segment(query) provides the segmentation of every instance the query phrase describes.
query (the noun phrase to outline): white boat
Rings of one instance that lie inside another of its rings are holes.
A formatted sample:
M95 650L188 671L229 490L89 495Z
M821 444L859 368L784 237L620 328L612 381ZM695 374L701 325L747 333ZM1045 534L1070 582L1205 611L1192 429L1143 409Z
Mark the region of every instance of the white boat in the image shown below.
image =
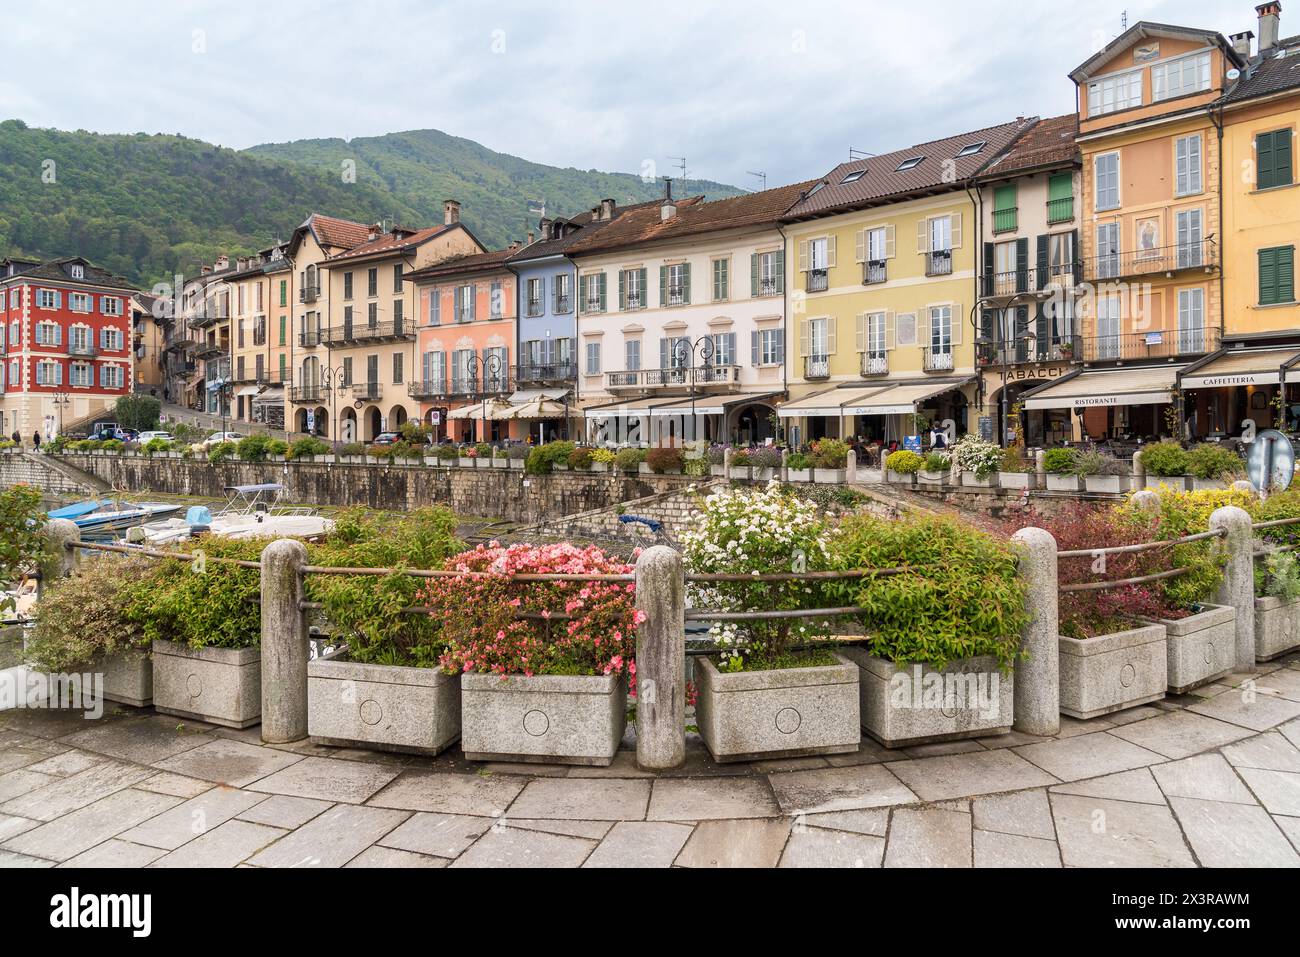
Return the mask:
M191 506L183 519L172 519L150 523L128 532L128 541L152 544L163 544L185 540L196 534L206 533L227 538L254 538L263 537L318 538L333 532L334 522L321 516L311 507L281 506L279 502L286 488L278 483L227 487L228 501L213 514L204 506Z

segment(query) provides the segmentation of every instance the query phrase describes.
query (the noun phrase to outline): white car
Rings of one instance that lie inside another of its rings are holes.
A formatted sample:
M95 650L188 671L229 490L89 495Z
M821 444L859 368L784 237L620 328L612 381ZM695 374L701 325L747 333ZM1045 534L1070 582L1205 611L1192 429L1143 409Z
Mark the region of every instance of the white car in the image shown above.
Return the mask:
M235 432L216 432L209 436L200 444L205 451L209 450L214 446L224 442L237 442L246 436L243 434Z
M138 440L140 444L144 444L155 438L168 442L173 442L174 438L171 433L164 431L145 431L140 433Z

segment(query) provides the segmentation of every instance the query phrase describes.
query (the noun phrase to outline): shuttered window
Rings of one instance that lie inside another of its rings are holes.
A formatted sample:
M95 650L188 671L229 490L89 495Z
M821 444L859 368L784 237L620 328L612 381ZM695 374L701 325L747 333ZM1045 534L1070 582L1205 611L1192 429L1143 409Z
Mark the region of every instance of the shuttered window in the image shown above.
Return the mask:
M1175 148L1176 194L1180 196L1202 192L1202 140L1199 133L1175 139Z
M1295 300L1294 285L1294 246L1261 249L1258 253L1259 288L1259 304L1266 305L1291 302Z
M1293 184L1292 133L1291 129L1284 129L1256 135L1256 188L1261 190Z

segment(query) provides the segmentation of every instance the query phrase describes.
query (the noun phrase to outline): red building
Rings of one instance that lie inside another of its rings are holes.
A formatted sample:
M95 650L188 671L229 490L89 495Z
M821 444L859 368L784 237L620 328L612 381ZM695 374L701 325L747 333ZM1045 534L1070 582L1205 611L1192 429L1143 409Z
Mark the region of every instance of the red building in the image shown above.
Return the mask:
M112 408L117 399L133 389L131 296L136 292L130 283L78 257L41 262L12 259L0 260L0 406L0 434L7 437L17 430L27 442L37 430L46 438L58 433L62 422L72 422Z

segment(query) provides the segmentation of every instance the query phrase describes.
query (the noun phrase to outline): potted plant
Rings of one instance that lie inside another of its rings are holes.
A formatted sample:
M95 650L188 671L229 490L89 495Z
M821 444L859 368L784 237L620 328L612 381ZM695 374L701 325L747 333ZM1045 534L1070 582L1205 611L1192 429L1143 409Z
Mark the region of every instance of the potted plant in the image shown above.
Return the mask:
M1048 490L1058 491L1079 492L1081 483L1076 468L1076 450L1069 448L1050 448L1044 453L1044 468Z
M462 468L474 468L477 455L477 450L475 446L471 445L462 445L459 449L458 465Z
M493 453L491 463L493 468L506 469L509 467L509 452L505 447L495 449Z
M961 473L961 485L970 487L989 488L994 486L1003 455L1002 448L991 442L984 441L974 434L968 434L960 439L953 447L951 453L951 461Z
M828 587L831 606L855 605L861 609L864 640L841 652L859 666L862 728L887 748L1000 734L1011 730L1015 680L1011 667L1018 654L1020 634L1026 619L1023 587L1017 573L1018 553L1008 542L957 520L935 516L908 516L895 522L861 514L847 518L833 544L836 567L847 569L915 567L915 571L894 575L834 580Z
M366 448L361 442L352 442L340 446L337 451L338 461L351 464L365 464L366 460Z
M1003 450L998 475L999 487L1011 489L1024 489L1034 487L1035 469L1025 456L1024 446L1018 442L1008 446Z
M582 549L565 543L546 545L481 546L447 560L446 568L478 576L433 579L421 594L446 646L439 661L447 672L460 675L462 702L462 749L467 759L558 763L601 766L612 764L625 730L629 681L635 680L635 632L641 616L634 606L630 587L618 583L569 581L516 584L510 578L519 573L586 574L630 574L631 568L593 547Z
M682 474L685 463L684 453L680 448L664 447L659 447L648 450L646 458L646 464L654 474Z
M308 735L314 743L433 755L452 745L461 735L461 681L441 668L442 641L438 623L428 615L403 614L394 610L419 604L423 580L401 573L380 577L311 576L306 583L310 599L321 603L336 649L308 664ZM316 550L314 561L337 567L439 567L462 547L455 537L456 516L447 509L420 509L396 523L346 519L342 533Z
M1225 488L1237 479L1245 477L1245 464L1241 456L1217 443L1207 442L1192 447L1187 454L1187 472L1190 477L1191 487L1196 491Z
M493 450L491 445L486 442L479 442L474 446L475 456L475 468L487 469L492 467L493 455Z
M267 442L266 450L268 459L273 462L280 463L285 463L288 450L288 443L280 439L272 439Z
M952 465L951 457L940 451L932 451L923 457L922 465L916 474L918 482L923 484L940 485L945 483L949 475Z
M924 461L920 455L909 450L901 449L889 454L885 460L885 473L887 482L906 484L915 484L916 475Z
M1260 662L1270 661L1300 646L1300 565L1294 552L1274 551L1267 555L1256 573L1255 624L1256 660Z
M1083 482L1084 488L1088 493L1107 494L1118 494L1125 489L1127 471L1123 464L1114 456L1098 451L1079 451L1074 457L1074 473Z
M788 455L786 462L787 481L792 482L808 483L813 481L812 469L813 465L812 457L804 453L796 452Z
M839 439L824 438L812 443L811 447L814 464L814 482L821 484L843 484L846 479L846 472L848 448L847 443Z
M743 620L714 622L709 633L718 653L696 659L696 721L705 744L717 762L856 751L860 742L857 679L855 666L830 644L808 646L828 633L824 619ZM787 572L796 567L814 571L830 567L829 529L815 504L799 499L774 483L758 490L733 489L707 497L697 520L679 536L686 568L697 574ZM695 582L688 584L688 602L694 607L707 607L735 613L820 607L821 588L804 581L746 582Z
M529 447L525 444L521 443L519 444L511 445L508 450L509 460L509 468L513 470L524 470L529 453Z
M607 448L592 449L589 467L592 472L599 472L604 473L609 471L613 467L616 457L614 452Z
M1146 487L1156 489L1163 486L1178 490L1187 488L1186 476L1190 462L1187 452L1177 442L1161 442L1147 445L1140 450L1141 460L1147 475Z
M739 449L731 452L728 478L733 481L738 480L747 481L751 478L750 459L750 451L743 449Z
M721 477L726 477L725 454L726 456L727 446L715 444L710 446L706 453L710 468L711 475Z

